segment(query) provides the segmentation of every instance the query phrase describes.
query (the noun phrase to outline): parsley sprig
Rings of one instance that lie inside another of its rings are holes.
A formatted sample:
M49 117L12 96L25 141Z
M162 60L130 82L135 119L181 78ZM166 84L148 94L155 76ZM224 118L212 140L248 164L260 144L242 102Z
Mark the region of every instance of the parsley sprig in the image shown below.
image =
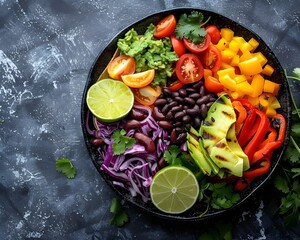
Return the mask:
M300 111L297 106L295 100L291 91L291 86L288 80L290 94L291 96L294 109L292 113L292 124L291 128L290 141L285 155L284 160L281 164L281 172L276 175L274 179L274 185L281 193L281 203L276 213L282 216L287 227L291 227L295 226L300 219L300 182L299 178L300 174L300 146L298 145L300 141ZM286 75L289 80L295 80L300 82L300 68L295 68L291 76Z

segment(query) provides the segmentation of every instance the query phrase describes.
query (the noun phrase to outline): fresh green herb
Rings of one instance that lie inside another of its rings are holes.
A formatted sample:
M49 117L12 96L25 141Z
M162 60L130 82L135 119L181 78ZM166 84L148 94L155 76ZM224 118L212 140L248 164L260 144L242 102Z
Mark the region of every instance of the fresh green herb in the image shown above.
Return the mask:
M155 69L155 75L152 85L165 85L166 83L167 77L171 77L173 73L173 63L178 60L178 56L176 54L172 49L172 45L169 38L155 39L153 35L154 34L155 26L151 23L144 34L140 36L138 34L134 29L129 30L125 35L124 39L119 39L117 45L120 50L121 50L121 54L125 54L129 56L134 57L136 62L136 72L140 72L145 71L151 69Z
M119 155L125 152L125 150L130 148L133 147L136 142L137 141L133 138L125 136L126 132L124 129L115 130L112 136L114 140L114 143L112 144L112 148L115 155Z
M76 173L76 170L70 160L66 158L61 158L57 160L56 161L56 170L65 174L67 178L71 179L75 177Z
M292 113L292 124L291 128L290 141L285 155L283 160L281 164L281 171L275 176L273 181L275 186L281 193L281 203L276 213L282 216L287 227L291 227L295 226L300 219L300 183L299 179L300 171L300 146L298 145L300 141L300 111L297 106L295 100L291 91L291 87L288 81L290 94L292 99L294 110ZM300 68L295 68L293 72L292 76L286 76L290 80L295 80L300 81Z
M197 11L192 11L190 15L184 14L181 15L176 26L175 31L175 36L178 38L183 39L181 38L186 38L190 39L193 43L198 44L203 42L205 37L207 33L205 29L201 26L203 26L209 21L210 17L204 22L203 21L204 17L202 13Z
M231 223L222 221L218 221L212 226L214 227L210 227L198 237L198 240L231 240L232 238L232 231L233 227Z
M122 207L122 206L119 200L115 198L113 198L111 204L110 211L113 215L112 219L111 220L111 224L117 226L117 227L121 227L126 223L128 222L129 218L127 214Z

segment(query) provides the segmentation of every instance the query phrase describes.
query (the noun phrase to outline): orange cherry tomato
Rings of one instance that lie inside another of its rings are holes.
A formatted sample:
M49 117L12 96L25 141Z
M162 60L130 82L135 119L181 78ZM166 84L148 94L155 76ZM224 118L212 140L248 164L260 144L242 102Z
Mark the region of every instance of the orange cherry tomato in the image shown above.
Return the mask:
M155 73L155 70L153 69L146 71L132 74L124 75L121 76L123 82L128 86L132 88L140 88L144 87L148 85L153 81Z
M108 64L107 69L108 73L111 78L121 80L121 76L123 75L132 74L135 72L136 65L135 60L134 58L126 55L120 55L114 59Z
M222 57L221 53L219 49L213 45L210 45L206 50L199 55L199 57L203 65L203 67L209 69L213 72L215 72L219 70L221 66L222 62Z
M175 68L177 78L182 82L185 83L191 83L199 81L203 76L203 71L204 73L203 67L199 59L195 54L189 53L184 53L179 59L176 64L176 70Z
M183 87L184 85L184 83L182 81L178 80L174 82L169 85L168 89L171 91L176 91Z
M210 75L205 75L204 78L204 85L207 91L208 90L210 92L219 93L217 92L222 92L223 90L223 86L219 81L218 79Z
M214 25L210 25L205 28L206 32L210 35L211 39L211 41L213 44L217 44L219 41L221 37L221 33L219 29Z
M157 24L155 28L154 37L159 38L163 38L169 36L174 32L176 25L176 20L174 15L172 14L163 19Z
M170 37L172 45L173 48L178 57L182 56L185 52L186 51L183 41L175 37L176 36L172 34Z
M160 95L161 93L161 89L159 86L155 86L149 85L148 86L141 88L136 88L132 89L133 94L136 101L141 104L144 105L148 106L153 104Z
M198 53L202 52L206 50L210 44L211 40L210 35L206 34L206 35L203 42L196 44L189 39L188 38L184 38L183 41L185 46L190 52L194 53Z

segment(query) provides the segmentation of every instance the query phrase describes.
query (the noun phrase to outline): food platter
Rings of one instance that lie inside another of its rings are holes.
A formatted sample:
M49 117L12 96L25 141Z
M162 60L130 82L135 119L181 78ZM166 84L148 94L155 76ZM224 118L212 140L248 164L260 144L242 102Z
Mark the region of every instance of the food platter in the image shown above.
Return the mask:
M290 113L291 109L289 93L286 78L283 70L279 62L273 52L257 34L238 23L214 12L208 11L203 9L187 8L176 8L155 13L144 18L128 26L118 33L107 45L101 53L97 57L90 70L83 94L81 110L82 127L84 139L92 161L101 176L105 181L117 194L143 211L158 217L171 220L182 221L201 221L225 214L235 209L240 206L258 191L269 180L282 158L287 147L289 139ZM230 28L238 35L243 37L248 40L253 37L259 42L258 51L262 52L267 59L269 64L276 70L272 75L272 79L281 85L280 93L278 97L281 107L280 112L285 118L287 122L287 129L285 133L285 139L280 148L273 153L270 170L264 175L250 184L249 187L242 192L240 201L232 207L228 209L218 210L210 209L205 213L206 206L196 203L192 208L185 212L177 215L168 214L160 211L150 202L145 203L141 198L132 196L129 192L117 187L113 183L113 179L105 172L100 168L103 162L96 147L91 142L92 137L87 130L87 126L92 122L86 102L87 92L90 87L96 82L105 69L116 52L118 39L123 38L126 32L133 28L140 34L144 33L149 24L156 24L162 19L172 13L176 18L185 13L189 13L194 10L202 12L205 17L210 17L210 23L222 28Z

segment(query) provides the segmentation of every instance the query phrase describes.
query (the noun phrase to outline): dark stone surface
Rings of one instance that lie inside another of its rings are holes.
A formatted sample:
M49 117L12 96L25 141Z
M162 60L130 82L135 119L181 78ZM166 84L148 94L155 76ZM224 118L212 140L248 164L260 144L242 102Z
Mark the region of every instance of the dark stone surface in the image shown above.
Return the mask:
M82 135L80 118L81 98L89 70L97 55L120 30L139 19L160 10L178 7L195 7L217 12L242 24L260 35L276 55L283 67L290 73L294 67L300 67L300 9L298 0L282 1L250 1L195 1L191 0L179 1L152 1L108 0L104 1L80 0L69 1L57 0L48 1L44 0L0 0L0 74L1 78L0 95L0 229L0 239L196 239L201 231L212 223L190 224L176 224L152 218L127 203L123 204L130 217L130 222L122 228L111 226L109 208L112 198L117 196L103 181L90 160ZM234 222L234 239L300 239L299 224L295 229L287 230L284 226L282 220L273 214L279 204L271 184L256 196L250 206L242 209L227 220ZM72 160L77 171L75 179L70 180L55 170L55 160L64 156ZM299 93L299 88L294 88L295 93Z

